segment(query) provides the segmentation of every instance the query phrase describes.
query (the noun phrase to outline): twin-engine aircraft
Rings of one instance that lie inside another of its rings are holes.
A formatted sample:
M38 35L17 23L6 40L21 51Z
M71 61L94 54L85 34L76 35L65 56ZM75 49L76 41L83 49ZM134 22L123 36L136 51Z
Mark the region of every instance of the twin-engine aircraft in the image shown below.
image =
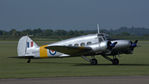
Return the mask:
M117 65L119 64L119 60L115 57L121 54L132 54L132 53L134 49L137 45L138 40L137 40L134 42L133 42L129 40L108 40L106 35L102 33L99 32L99 27L98 29L98 33L96 34L91 34L77 37L64 40L54 43L41 46L38 46L32 39L27 36L24 36L19 40L17 50L19 59L20 58L28 58L27 63L30 63L31 61L31 59L38 58L42 58L59 57L74 57L79 56L86 60L86 61L90 62L90 64L94 65L98 64L97 60L95 57L96 55L100 55L104 57L106 59L112 62L113 65ZM91 59L87 58L87 56L91 56ZM110 56L113 56L113 58L108 57Z

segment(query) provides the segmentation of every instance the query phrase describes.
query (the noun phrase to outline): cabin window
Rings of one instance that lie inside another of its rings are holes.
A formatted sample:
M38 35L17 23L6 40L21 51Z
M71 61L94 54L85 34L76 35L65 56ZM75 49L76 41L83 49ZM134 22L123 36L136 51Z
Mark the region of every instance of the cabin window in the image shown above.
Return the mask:
M98 36L105 36L102 34L98 34Z
M102 38L99 38L99 42L103 41Z
M70 46L72 46L72 44L67 45Z
M78 47L80 45L78 44L74 44L74 46Z
M91 45L91 42L87 42L87 45Z
M81 43L80 46L85 46L85 43Z

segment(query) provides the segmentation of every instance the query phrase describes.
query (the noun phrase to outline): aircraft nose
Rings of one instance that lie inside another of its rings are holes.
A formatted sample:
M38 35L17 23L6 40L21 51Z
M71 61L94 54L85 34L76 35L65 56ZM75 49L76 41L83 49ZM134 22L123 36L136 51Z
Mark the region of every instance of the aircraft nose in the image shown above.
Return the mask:
M134 50L135 47L137 47L138 40L133 41L135 42L130 41L130 49L133 50Z

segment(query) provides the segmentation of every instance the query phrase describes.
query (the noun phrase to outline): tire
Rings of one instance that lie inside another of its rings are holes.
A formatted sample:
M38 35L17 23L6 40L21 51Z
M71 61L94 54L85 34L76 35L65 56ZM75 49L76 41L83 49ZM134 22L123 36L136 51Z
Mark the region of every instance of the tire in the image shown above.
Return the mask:
M31 61L31 59L28 59L27 63L30 63Z
M119 61L116 57L114 60L113 58L112 64L114 65L118 65L119 63Z
M91 63L90 61L91 65L97 65L97 63L98 63L96 59L91 59Z

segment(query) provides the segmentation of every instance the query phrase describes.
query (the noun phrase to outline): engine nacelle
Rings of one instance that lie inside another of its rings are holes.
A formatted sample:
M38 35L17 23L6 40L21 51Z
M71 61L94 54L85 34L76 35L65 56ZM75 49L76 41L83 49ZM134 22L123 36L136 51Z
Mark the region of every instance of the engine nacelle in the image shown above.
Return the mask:
M101 53L107 50L108 44L107 46L108 41L102 41L102 42L95 44L90 45L89 47L91 47L94 52Z

